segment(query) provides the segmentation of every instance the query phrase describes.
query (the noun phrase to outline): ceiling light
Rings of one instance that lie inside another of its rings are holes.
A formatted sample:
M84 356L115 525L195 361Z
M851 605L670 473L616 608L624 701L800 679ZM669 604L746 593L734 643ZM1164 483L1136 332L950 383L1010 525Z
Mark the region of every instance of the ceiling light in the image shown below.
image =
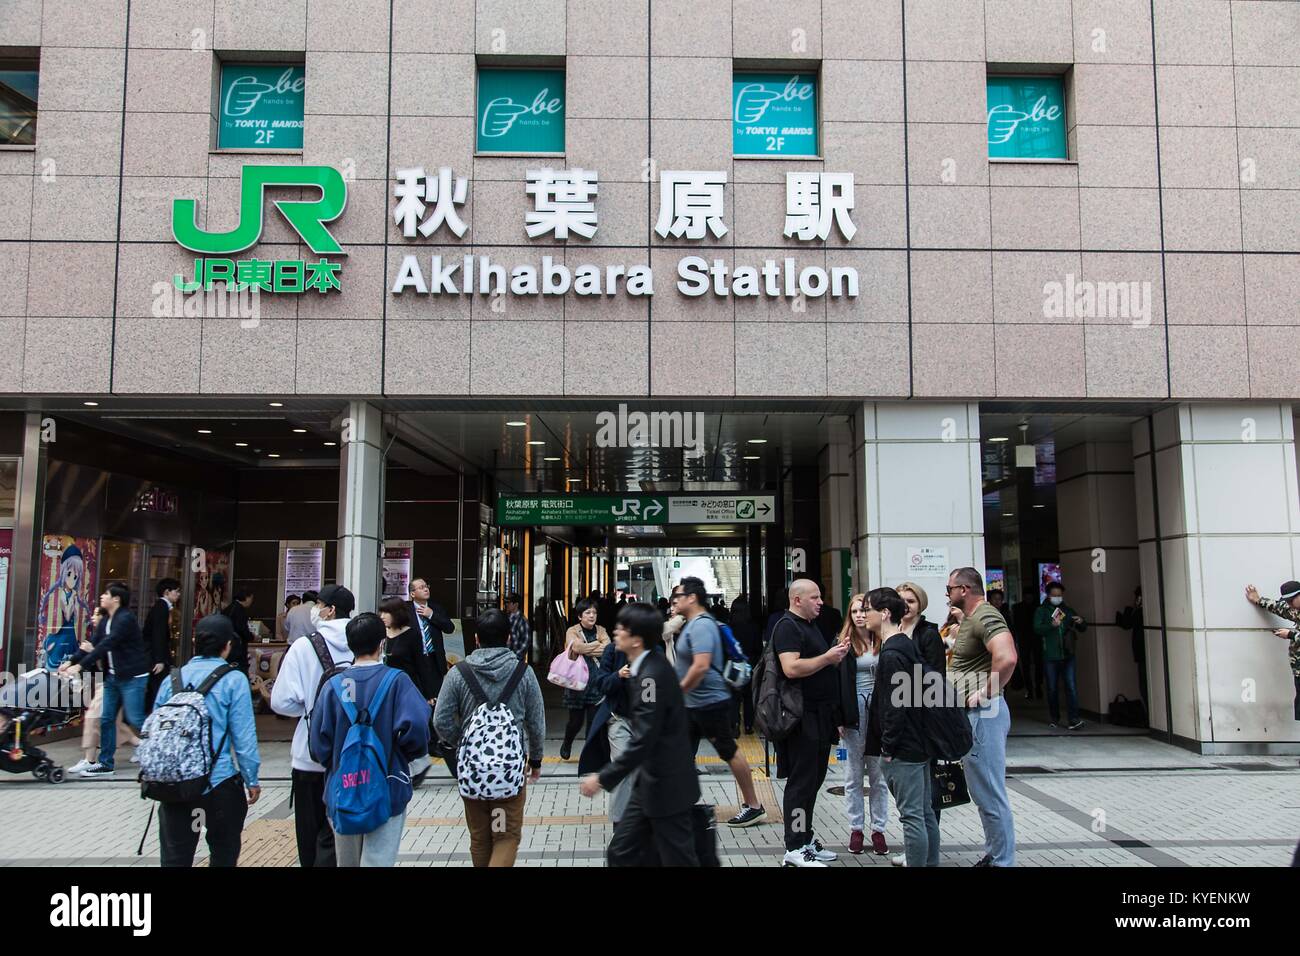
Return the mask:
M235 447L243 448L248 447L248 443L242 442L236 442Z
M1032 507L1035 509L1042 509L1046 507L1044 504L1034 504Z
M198 429L198 434L207 435L212 434L212 431L208 429Z
M331 441L327 441L322 444L327 447L334 447L338 443Z
M1004 517L1015 517L1014 513L1002 513L1003 518Z
M93 401L84 401L83 405L87 407L97 407L100 403Z
M542 440L531 440L526 443L531 446L538 446L543 445L546 443Z
M743 460L761 460L761 456L757 455L746 455Z
M505 425L512 427L525 427L527 422L523 421L514 420L512 421L507 421Z
M1009 441L1009 437L1000 436L987 439L992 443L1004 443Z
M767 439L763 438L756 438L752 439L749 439L747 443L752 444L762 444L767 443Z
M269 407L279 408L284 406L282 402L269 402Z
M293 433L298 434L305 434L308 430L300 428L292 429Z
M275 453L269 453L268 456L270 458L279 458L280 456L279 454Z
M550 462L558 462L562 460L562 458L557 456L553 456L549 457L545 457L543 461Z

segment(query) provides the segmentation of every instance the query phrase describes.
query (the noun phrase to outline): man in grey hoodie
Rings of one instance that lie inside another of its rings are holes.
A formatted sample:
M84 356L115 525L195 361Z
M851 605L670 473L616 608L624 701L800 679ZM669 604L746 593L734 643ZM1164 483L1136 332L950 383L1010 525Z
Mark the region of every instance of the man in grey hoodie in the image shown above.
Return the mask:
M471 858L475 867L513 867L521 837L526 787L515 796L502 800L463 799L471 844ZM511 625L501 610L489 609L478 618L476 629L477 649L462 663L471 669L489 703L495 705L522 662L508 646ZM546 729L543 698L536 676L529 667L523 674L506 704L526 739L529 782L536 782L540 775ZM448 672L438 696L434 717L435 728L440 740L452 746L458 745L463 726L481 703L470 688L457 665Z

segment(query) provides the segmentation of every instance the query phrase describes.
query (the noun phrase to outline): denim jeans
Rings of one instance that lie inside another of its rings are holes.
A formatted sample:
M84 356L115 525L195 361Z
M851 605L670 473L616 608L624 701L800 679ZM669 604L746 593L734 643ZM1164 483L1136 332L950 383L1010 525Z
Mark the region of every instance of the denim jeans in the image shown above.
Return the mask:
M858 694L859 722L857 727L844 726L843 745L847 752L847 759L843 764L846 805L850 831L863 831L865 822L863 784L864 765L870 781L870 799L871 831L883 833L887 825L889 801L889 793L879 757L864 755L865 738L871 698Z
M379 867L390 868L395 866L406 817L406 807L400 813L393 816L376 830L364 834L346 835L335 833L335 853L338 867Z
M145 696L148 674L143 674L130 678L120 679L111 675L105 677L102 703L99 764L110 769L114 768L116 745L116 720L119 709L125 710L125 722L138 733L144 721L145 713Z
M1013 817L1006 791L1006 743L1010 725L1010 713L1003 695L980 707L966 710L974 740L973 746L963 762L969 793L980 814L985 840L985 851L994 866L1015 866L1015 842Z
M894 797L904 832L904 847L907 867L939 866L940 838L938 823L932 806L930 761L910 762L894 759L887 761L881 760L883 774Z
M1076 678L1076 657L1070 656L1063 660L1044 660L1045 678L1045 686L1050 718L1053 723L1059 723L1058 677L1064 677L1067 695L1067 711L1070 725L1080 720Z

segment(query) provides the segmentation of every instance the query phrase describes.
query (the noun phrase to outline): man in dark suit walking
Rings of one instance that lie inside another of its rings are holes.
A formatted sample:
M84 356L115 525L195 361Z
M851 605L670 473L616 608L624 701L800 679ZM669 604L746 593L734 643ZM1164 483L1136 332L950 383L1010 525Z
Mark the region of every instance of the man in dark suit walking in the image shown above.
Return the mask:
M175 578L163 578L158 581L156 587L157 599L146 615L143 627L143 635L150 654L151 667L148 680L145 701L146 714L152 711L158 688L174 664L171 647L170 612L180 599L181 583Z
M419 628L425 653L430 656L433 673L433 696L436 698L448 668L443 635L454 633L454 625L444 608L429 600L430 588L423 578L414 578L410 584L410 599L407 603L411 618Z
M692 820L692 808L700 796L684 698L677 675L662 651L663 615L651 605L639 602L624 607L618 614L613 643L628 657L626 689L633 737L622 754L595 774L585 775L579 783L583 796L593 797L600 789L611 790L632 772L637 771L632 794L607 849L608 866L634 866L642 864L648 847L653 847L662 866L698 866Z
M231 620L237 639L226 661L247 677L249 673L249 665L247 648L251 635L249 629L250 618L248 613L253 602L253 593L251 589L241 588L234 591L232 602L221 612Z

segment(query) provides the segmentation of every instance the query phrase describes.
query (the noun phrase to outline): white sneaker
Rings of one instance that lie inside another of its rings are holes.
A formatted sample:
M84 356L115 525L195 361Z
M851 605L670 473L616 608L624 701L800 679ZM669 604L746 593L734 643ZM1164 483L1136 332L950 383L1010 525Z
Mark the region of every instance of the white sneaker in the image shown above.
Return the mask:
M67 769L66 773L76 775L92 766L92 762L84 758L75 764Z
M138 764L139 762L138 748L133 751L129 761L134 764Z
M892 865L901 867L906 866L906 857L905 853L899 853L890 857L890 861Z
M815 839L804 849L811 849L817 860L823 863L828 863L837 860L837 854L825 848L819 839Z
M818 860L815 852L810 845L796 850L787 851L784 855L782 865L784 867L825 867L826 864Z

